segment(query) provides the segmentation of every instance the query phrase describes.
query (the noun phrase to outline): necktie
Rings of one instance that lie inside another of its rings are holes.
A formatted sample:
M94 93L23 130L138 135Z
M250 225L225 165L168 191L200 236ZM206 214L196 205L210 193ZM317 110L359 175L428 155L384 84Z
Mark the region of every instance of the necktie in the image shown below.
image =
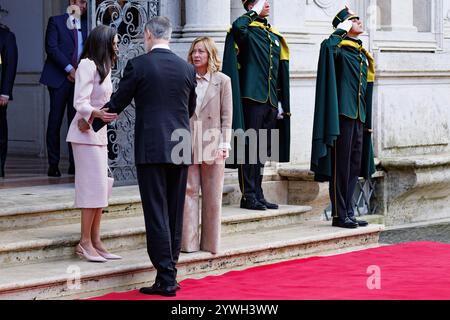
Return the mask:
M72 30L74 34L75 44L74 52L72 56L72 59L71 63L74 68L77 68L78 64L78 30L76 26L76 21L74 18L73 22L73 26L74 26L73 30Z

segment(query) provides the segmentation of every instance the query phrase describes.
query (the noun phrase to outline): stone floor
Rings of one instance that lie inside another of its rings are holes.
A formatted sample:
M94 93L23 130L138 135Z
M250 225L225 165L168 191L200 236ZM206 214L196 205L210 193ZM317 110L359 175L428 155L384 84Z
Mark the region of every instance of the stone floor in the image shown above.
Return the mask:
M61 159L59 167L63 177L57 178L51 178L47 176L48 165L46 158L39 158L32 156L18 155L9 155L6 162L6 166L5 170L6 174L5 178L0 178L0 189L7 189L27 187L55 185L73 183L74 181L74 176L67 174L69 164L68 159ZM235 183L237 172L237 170L229 169L225 169L225 185L228 183ZM276 174L276 169L269 166L267 166L265 172L268 176Z
M48 164L46 159L44 159L35 157L17 156L12 155L7 158L5 172L5 178L0 178L0 189L7 189L24 187L41 186L72 183L75 177L67 175L67 171L69 165L67 160L62 159L60 165L60 169L63 175L61 178L49 178L47 175Z
M387 230L382 232L379 239L380 244L395 244L408 242L425 241L429 241L446 243L450 244L450 223L444 223L440 224L409 228L393 230Z

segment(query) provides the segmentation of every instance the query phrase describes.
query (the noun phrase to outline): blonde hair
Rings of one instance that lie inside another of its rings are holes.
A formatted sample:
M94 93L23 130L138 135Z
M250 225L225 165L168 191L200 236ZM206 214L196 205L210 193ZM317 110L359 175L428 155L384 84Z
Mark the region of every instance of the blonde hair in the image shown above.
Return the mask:
M202 42L204 45L208 54L208 66L207 68L209 73L214 73L220 71L221 65L221 61L219 57L217 48L215 43L213 39L209 37L198 37L193 41L189 50L188 57L188 63L193 64L192 54L197 43Z

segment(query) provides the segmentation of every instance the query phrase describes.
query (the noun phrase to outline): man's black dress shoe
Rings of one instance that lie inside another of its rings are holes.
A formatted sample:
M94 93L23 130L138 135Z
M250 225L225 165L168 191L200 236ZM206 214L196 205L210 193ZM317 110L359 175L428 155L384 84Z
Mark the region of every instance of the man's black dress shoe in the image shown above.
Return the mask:
M158 295L170 297L176 296L176 294L177 286L172 286L164 287L159 284L160 283L156 283L153 286L149 287L144 287L139 290L140 293L150 295Z
M257 200L252 198L249 198L245 199L243 198L241 199L240 208L251 210L254 210L263 211L267 209L266 206L261 203Z
M370 224L366 221L362 220L358 220L353 216L349 216L349 219L355 223L357 223L359 227L366 227Z
M177 291L181 290L181 286L177 280L176 282L176 286L175 284L176 290Z
M338 218L333 218L332 225L334 227L338 227L342 228L353 229L358 228L358 224L357 223L352 221L351 219L347 217L344 221Z
M58 167L59 166L53 166L51 165L48 170L48 176L51 177L61 177L61 173Z
M75 175L75 168L74 164L70 164L68 171L68 174L71 175Z
M274 210L279 209L279 208L278 204L271 203L267 201L264 199L259 199L261 200L257 200L262 204L268 209Z

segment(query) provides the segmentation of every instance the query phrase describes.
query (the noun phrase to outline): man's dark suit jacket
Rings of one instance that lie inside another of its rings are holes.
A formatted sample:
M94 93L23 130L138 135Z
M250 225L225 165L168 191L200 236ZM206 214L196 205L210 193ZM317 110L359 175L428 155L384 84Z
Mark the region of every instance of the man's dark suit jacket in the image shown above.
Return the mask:
M58 16L50 17L48 23L45 42L45 49L47 54L47 58L41 76L40 83L55 89L60 88L67 76L65 69L71 63L75 48L75 37L74 32L67 27L67 23L69 16L68 14ZM81 19L81 24L83 39L87 39L87 19Z
M142 55L129 61L125 69L117 91L111 98L110 102L104 106L112 113L120 113L134 100L136 108L135 135L135 165L150 164L174 164L171 155L173 147L177 145L180 141L171 141L172 133L178 129L183 129L190 133L189 119L194 113L196 106L196 75L194 67L167 49L154 49L150 53ZM97 118L93 123L93 129L97 131L106 124ZM182 164L191 164L191 155L189 154L189 163Z
M18 52L15 35L9 30L6 26L0 25L0 51L2 63L1 65L0 86L0 94L9 96L9 100L13 100L13 87L16 75L18 58Z

